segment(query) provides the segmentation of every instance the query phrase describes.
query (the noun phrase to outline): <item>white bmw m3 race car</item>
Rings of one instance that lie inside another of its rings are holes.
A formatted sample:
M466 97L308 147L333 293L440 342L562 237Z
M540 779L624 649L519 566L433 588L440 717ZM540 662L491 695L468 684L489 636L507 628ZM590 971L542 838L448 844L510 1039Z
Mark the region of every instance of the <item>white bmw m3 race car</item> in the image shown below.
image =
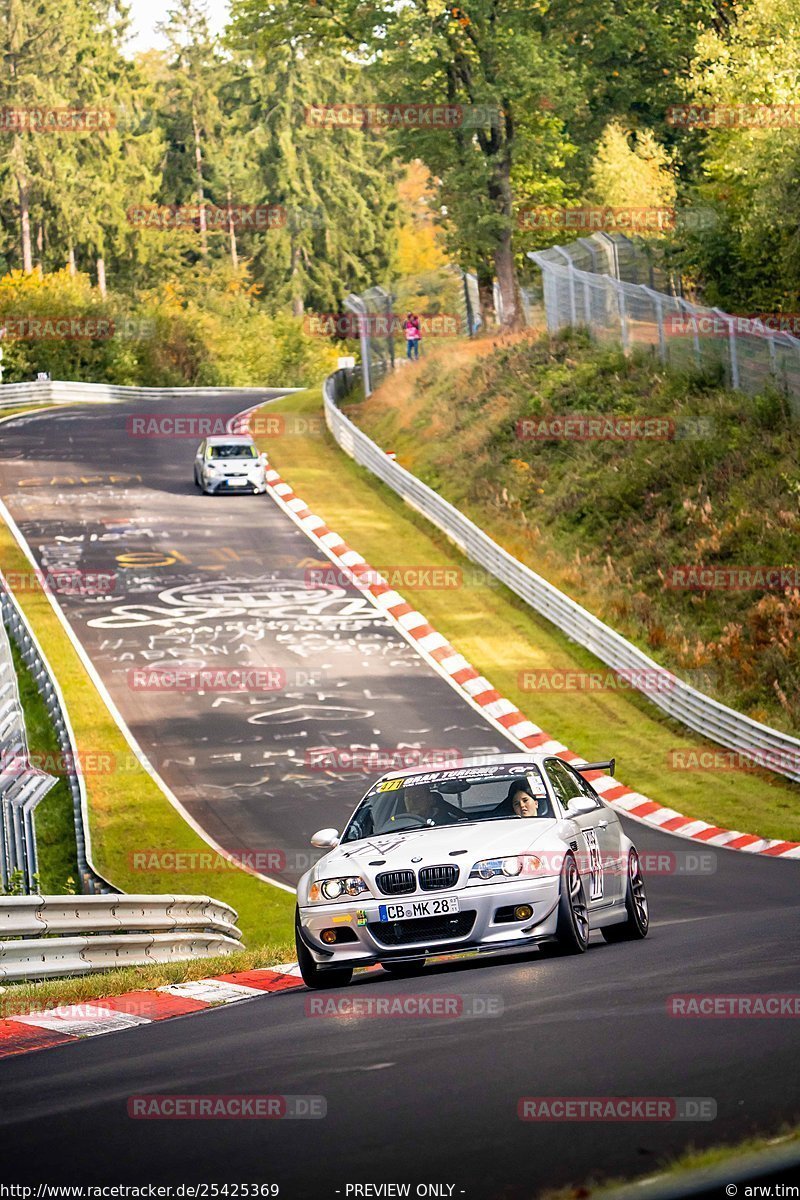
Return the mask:
M573 766L549 754L521 753L466 760L461 766L439 770L396 771L382 776L368 791L342 832L325 828L312 837L313 846L329 851L299 880L295 943L303 982L315 989L349 984L354 968L378 963L394 975L412 974L432 955L522 951L537 946L545 953L580 953L586 950L591 929L599 929L607 942L646 937L649 921L648 902L638 854L613 811L602 801L585 777L592 772L613 773L614 761Z

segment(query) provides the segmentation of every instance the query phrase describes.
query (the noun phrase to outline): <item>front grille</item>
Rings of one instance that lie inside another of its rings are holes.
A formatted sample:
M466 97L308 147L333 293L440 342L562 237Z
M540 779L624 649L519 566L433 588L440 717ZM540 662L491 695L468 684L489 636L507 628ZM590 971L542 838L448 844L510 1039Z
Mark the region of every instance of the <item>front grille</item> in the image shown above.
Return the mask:
M374 938L381 944L390 947L466 937L471 932L477 913L473 910L468 910L457 914L391 922L370 922L367 927Z
M459 870L457 866L449 864L424 868L419 871L419 885L421 890L430 891L451 888L458 884Z
M398 870L379 873L376 877L376 885L384 895L399 895L413 893L416 889L414 874L412 870Z

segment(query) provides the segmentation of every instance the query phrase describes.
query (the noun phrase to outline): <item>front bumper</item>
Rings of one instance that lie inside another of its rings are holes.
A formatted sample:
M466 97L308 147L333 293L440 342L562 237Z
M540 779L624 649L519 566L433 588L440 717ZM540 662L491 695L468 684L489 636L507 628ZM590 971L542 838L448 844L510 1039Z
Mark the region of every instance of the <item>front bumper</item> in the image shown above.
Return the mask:
M300 931L303 941L319 967L365 966L377 962L418 960L425 957L466 951L487 952L505 952L551 938L555 934L560 884L560 877L555 876L516 882L477 884L440 894L459 897L459 918L439 918L435 929L427 918L383 923L378 920L378 904L436 898L437 892L416 893L411 896L385 897L300 907ZM498 911L522 904L530 904L534 914L525 920L498 920ZM331 945L322 942L320 936L325 929L335 929L348 939ZM403 926L399 932L388 927Z
M229 494L264 494L266 490L266 481L257 477L237 477L240 479L244 478L245 482L234 484L231 477L223 476L212 476L204 474L202 478L204 487L209 493L216 494L220 493Z

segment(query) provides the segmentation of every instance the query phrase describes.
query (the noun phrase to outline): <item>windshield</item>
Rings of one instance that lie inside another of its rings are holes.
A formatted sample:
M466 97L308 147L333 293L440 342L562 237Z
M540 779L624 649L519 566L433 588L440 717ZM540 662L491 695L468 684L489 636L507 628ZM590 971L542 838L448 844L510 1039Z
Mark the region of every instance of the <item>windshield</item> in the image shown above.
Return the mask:
M445 771L422 776L385 780L377 783L355 812L344 832L341 841L345 843L381 834L470 822L549 817L553 816L544 783L537 767L527 766L516 770L509 766L488 778L468 778L463 772Z
M216 459L245 458L257 458L257 451L255 445L241 444L232 444L226 445L222 445L213 445L208 447L208 457Z

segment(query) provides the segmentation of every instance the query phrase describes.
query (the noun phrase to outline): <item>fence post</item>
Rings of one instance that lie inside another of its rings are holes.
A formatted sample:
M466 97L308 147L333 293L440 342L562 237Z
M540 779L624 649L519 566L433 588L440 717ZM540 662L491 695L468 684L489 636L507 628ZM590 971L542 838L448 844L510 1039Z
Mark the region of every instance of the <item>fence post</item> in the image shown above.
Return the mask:
M666 364L667 358L666 341L665 336L663 316L663 302L658 292L641 284L643 291L647 293L652 299L656 312L656 321L658 334L659 356L661 362Z
M462 269L462 279L468 334L470 338L474 337L474 319L467 275L466 271Z
M733 320L729 320L728 325L728 346L730 350L730 381L733 385L737 392L741 386L739 372L739 348L736 344L736 331L734 328Z
M734 390L740 390L740 378L736 340L736 333L733 318L715 307L712 311L726 321L728 334L727 338L728 342L731 386Z
M362 375L365 397L371 396L370 363L369 359L370 351L366 307L361 298L351 293L344 301L346 308L357 316L358 320L359 335L362 363Z
M771 334L767 339L769 349L770 361L770 370L772 375L778 383L778 376L777 355L774 337Z
M693 333L693 342L695 354L695 360L698 367L702 366L702 355L700 347L695 308L688 301L676 296L676 300L681 309L687 314L692 323Z
M620 324L620 332L623 351L626 355L630 352L630 344L627 317L624 294L621 284L617 281L612 279L610 281L616 293Z
M395 368L394 330L392 306L393 298L392 294L380 286L376 286L374 290L380 295L384 297L385 303L385 310L387 322L387 347L390 367L393 372Z

